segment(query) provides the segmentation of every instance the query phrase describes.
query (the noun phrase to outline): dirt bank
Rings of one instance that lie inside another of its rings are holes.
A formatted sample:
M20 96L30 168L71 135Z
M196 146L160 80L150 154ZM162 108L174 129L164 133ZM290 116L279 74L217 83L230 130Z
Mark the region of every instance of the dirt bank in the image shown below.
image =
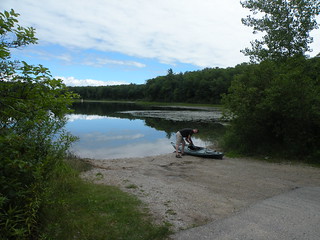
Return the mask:
M83 178L99 183L118 186L123 190L136 195L147 205L157 221L165 221L171 223L175 231L201 225L211 221L227 217L235 212L256 202L298 187L307 186L320 186L320 169L316 168L286 164L277 164L247 159L233 158L225 158L221 160L204 159L190 156L185 156L178 160L173 153L152 157L106 160L94 160L86 159L95 167L91 170L82 174Z

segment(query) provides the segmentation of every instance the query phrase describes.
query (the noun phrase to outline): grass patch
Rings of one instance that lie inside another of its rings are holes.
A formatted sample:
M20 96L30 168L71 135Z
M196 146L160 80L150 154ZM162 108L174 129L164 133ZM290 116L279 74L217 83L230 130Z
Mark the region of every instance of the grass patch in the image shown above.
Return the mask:
M148 240L153 239L165 239L170 233L169 228L166 224L160 225L152 224L151 217L145 209L140 201L134 196L123 192L117 188L112 186L100 185L84 181L78 176L78 171L74 170L68 163L63 166L59 166L59 170L51 181L48 196L49 201L46 202L42 210L40 222L42 222L41 231L41 239L57 239L61 240L78 239L92 239L96 240L121 239L140 240L144 239Z

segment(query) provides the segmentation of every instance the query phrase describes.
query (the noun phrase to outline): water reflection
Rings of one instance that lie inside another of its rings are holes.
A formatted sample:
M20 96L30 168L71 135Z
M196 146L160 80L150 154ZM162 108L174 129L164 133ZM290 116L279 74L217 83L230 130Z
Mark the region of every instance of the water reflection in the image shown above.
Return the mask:
M194 144L201 146L207 146L213 143L213 136L216 140L217 133L221 132L222 126L210 123L183 121L176 121L145 116L134 116L125 112L133 110L141 110L146 107L128 104L122 105L117 103L116 106L109 103L82 103L74 106L75 113L68 116L69 120L66 126L67 130L81 139L74 144L71 150L75 154L83 158L104 159L122 158L151 156L174 152L170 142L175 140L175 132L180 129L186 127L199 128L202 133L194 136Z

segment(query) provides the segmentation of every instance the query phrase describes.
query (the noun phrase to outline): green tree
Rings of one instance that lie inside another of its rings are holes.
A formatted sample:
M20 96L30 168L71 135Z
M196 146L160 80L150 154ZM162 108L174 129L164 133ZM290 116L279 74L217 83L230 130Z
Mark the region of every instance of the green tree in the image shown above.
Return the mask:
M223 102L229 111L229 118L231 118L231 125L226 138L226 144L229 148L243 153L278 154L288 157L319 158L320 140L320 99L319 95L320 87L320 58L315 58L307 60L302 57L294 57L282 63L271 61L265 61L257 65L250 65L247 70L235 78L229 90L229 94L224 96Z
M69 92L61 80L52 78L48 69L40 65L36 66L30 65L25 62L11 60L10 49L36 43L35 32L33 28L25 28L18 25L18 14L11 10L0 14L0 138L0 147L1 151L0 160L0 239L31 239L36 229L39 210L43 199L46 186L46 181L53 173L55 166L62 160L64 155L74 138L65 132L63 128L66 122L65 114L69 112L69 107L75 95Z
M249 56L252 62L259 62L266 59L277 60L283 60L298 54L302 55L311 50L309 45L313 40L309 33L313 30L319 28L315 18L320 12L320 0L247 0L241 2L242 6L250 10L255 15L259 18L255 18L250 15L242 19L243 24L253 28L253 33L264 32L267 34L262 37L262 40L256 40L251 42L251 49L247 48L241 51L246 55Z
M284 0L270 1L254 0L242 1L242 5L262 17L258 19L249 16L242 22L248 26L254 27L254 31L267 32L263 39L252 42L252 49L244 49L244 53L250 56L252 62L256 62L260 64L243 65L243 71L234 78L229 89L229 93L223 97L223 101L228 110L228 115L233 121L226 137L226 147L245 153L279 154L289 157L299 157L316 159L319 157L320 109L319 89L320 83L319 75L320 71L320 58L306 59L305 53L310 50L309 45L312 41L309 32L318 27L315 17L320 12L320 2L313 0L294 0L290 1Z

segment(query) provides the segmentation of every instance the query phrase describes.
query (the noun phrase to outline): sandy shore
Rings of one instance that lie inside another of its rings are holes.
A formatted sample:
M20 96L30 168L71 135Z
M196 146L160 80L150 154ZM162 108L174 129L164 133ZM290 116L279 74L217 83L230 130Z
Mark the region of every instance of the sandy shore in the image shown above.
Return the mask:
M83 173L82 178L99 183L118 186L123 190L136 195L148 206L156 221L161 222L165 221L170 223L174 231L185 229L230 216L234 213L257 202L293 189L306 186L320 186L320 169L306 166L270 163L248 159L226 157L222 160L206 159L188 156L178 159L173 153L164 155L150 157L106 160L97 160L85 159L95 167L89 171Z

